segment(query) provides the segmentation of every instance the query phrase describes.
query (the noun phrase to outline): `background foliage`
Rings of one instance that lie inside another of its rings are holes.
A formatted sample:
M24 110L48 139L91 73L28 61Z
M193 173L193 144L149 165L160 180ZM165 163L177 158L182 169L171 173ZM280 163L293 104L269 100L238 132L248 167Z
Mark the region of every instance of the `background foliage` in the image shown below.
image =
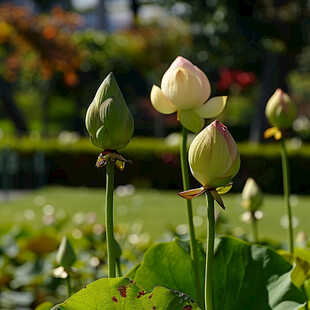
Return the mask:
M282 193L280 158L278 144L247 144L248 139L254 142L261 141L263 131L267 126L263 111L267 100L278 86L288 91L297 105L299 116L289 136L289 150L293 193L308 195L310 187L308 178L310 151L309 62L309 1L273 0L268 1L182 0L132 1L132 18L127 27L113 32L104 27L86 27L89 11L76 11L70 0L62 0L57 2L33 1L33 7L1 1L0 14L0 185L3 190L1 213L5 219L10 213L11 220L0 228L0 306L7 309L19 307L32 308L49 299L46 309L65 299L65 284L55 260L56 252L63 233L68 230L78 257L72 272L72 281L74 292L95 279L106 276L106 248L103 225L92 212L75 214L58 211L38 195L34 200L43 213L37 216L31 207L12 205L18 212L5 205L11 189L30 189L48 184L58 184L87 187L103 187L105 182L103 171L93 168L99 152L87 139L84 123L85 112L101 82L110 71L114 72L135 119L135 137L122 154L134 162L122 173L116 173L117 185L130 184L140 188L173 189L176 193L181 187L179 160L179 135L170 133L180 130L175 115L163 116L154 111L149 100L150 90L153 84L159 85L162 75L176 56L181 55L189 59L207 73L212 85L212 95L230 95L227 107L218 119L228 125L240 148L242 167L234 182L233 190L240 193L247 177L254 177L264 193ZM286 253L281 252L282 257L271 249L252 245L226 237L219 239L216 255L217 274L229 280L215 283L217 299L223 302L217 306L223 310L239 302L246 308L253 306L280 309L298 307L309 297L309 243L305 234L301 232L297 254L300 266ZM144 233L140 221L130 226L122 224L116 226L116 236L123 249L122 267L146 289L159 284L194 294L189 284L178 281L178 273L160 283L150 283L146 276L161 268L162 258L170 247L176 247L181 259L178 263L184 272L190 273L188 246L183 240L158 245L149 250L156 252L155 259L147 254L142 262L143 253L154 243L149 235ZM158 197L152 192L155 202L143 195L131 197L116 210L124 214L131 201L131 216L137 217L145 201L158 211ZM218 217L217 232L237 235L248 240L252 239L238 226L232 228L225 218ZM169 236L156 232L166 241L174 236L185 239L187 235L183 225L169 228ZM142 11L148 6L160 8L164 18L142 19ZM276 249L284 246L278 242L264 239L264 243ZM238 294L231 294L225 285L239 288ZM198 205L196 221L202 221L203 215ZM269 200L269 208L275 207L277 197ZM268 218L278 219L266 209ZM58 189L57 199L65 200ZM75 207L68 203L68 208L74 213ZM183 215L179 212L172 218L178 219ZM164 194L165 202L174 201ZM192 178L192 186L198 186ZM303 292L297 289L303 284ZM167 214L159 213L163 219ZM240 283L249 284L241 288ZM270 304L267 295L272 296Z
M102 171L94 168L98 154L98 149L92 146L88 139L79 139L69 133L58 139L2 139L0 158L2 177L1 183L4 188L7 181L11 187L18 188L31 188L41 186L46 183L76 186L104 187L105 179ZM125 157L131 160L133 164L127 164L125 172L116 171L115 185L126 184L132 184L138 187L164 189L181 189L181 182L178 141L180 137L176 134L165 139L145 138L133 138L131 142L122 153ZM270 193L282 193L282 186L280 149L279 145L270 144L258 145L250 145L246 143L239 143L238 147L241 155L241 170L234 179L233 191L241 192L245 181L249 177L255 177L263 192ZM300 145L292 140L289 146L290 161L293 193L307 194L310 186L307 175L303 172L309 170L310 148L308 144ZM198 183L192 178L192 186L200 187Z

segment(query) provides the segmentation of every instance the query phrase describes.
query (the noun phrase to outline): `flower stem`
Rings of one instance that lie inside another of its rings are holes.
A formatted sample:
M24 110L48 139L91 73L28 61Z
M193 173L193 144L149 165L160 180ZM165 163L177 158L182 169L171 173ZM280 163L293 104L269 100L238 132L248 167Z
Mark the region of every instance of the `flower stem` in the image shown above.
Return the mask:
M118 277L122 277L122 272L121 267L120 258L117 258L116 261L116 267L117 269Z
M115 266L114 247L114 243L113 220L113 201L114 179L114 164L111 159L108 159L106 167L106 195L105 214L106 236L107 249L108 269L108 278L115 278Z
M254 213L253 215L252 213L252 225L253 239L255 243L258 243L259 242L258 233L257 220Z
M288 161L288 157L285 144L285 139L280 139L281 149L282 170L283 178L283 182L284 198L284 202L287 214L288 220L288 240L289 250L292 254L294 250L293 230L292 219L292 213L289 199L290 197L290 190L291 192L290 185L289 168Z
M207 239L206 258L205 281L205 310L213 310L213 300L212 293L213 295L212 284L212 276L214 248L215 230L214 204L214 199L211 193L207 189L206 193L207 201Z
M194 276L197 295L197 301L198 305L201 305L203 300L201 287L199 279L199 264L197 248L193 219L192 203L191 200L186 200L187 210L187 214L189 230L190 243L191 259L194 272ZM187 140L188 132L186 128L182 125L182 140L180 150L180 156L181 166L183 185L183 190L190 190L189 177L189 173L187 157Z
M71 278L69 274L69 272L66 279L67 293L67 298L68 298L70 297L72 293L71 282Z

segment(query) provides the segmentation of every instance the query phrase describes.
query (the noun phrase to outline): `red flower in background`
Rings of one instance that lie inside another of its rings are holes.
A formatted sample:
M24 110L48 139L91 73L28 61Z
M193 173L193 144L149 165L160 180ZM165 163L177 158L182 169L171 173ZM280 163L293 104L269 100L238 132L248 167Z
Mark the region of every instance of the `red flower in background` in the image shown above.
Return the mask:
M256 79L255 74L252 72L247 72L240 69L234 69L224 68L220 70L220 78L218 82L217 83L217 89L220 91L225 91L229 89L234 86L237 87L240 91L244 91L247 88L255 83Z

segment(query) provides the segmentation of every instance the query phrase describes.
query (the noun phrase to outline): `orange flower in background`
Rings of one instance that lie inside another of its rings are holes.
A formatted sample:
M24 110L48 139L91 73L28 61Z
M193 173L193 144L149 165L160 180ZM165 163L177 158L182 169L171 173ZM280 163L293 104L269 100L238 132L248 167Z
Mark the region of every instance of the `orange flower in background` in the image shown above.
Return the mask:
M6 65L3 76L8 81L13 82L17 78L19 68L24 65L26 70L29 66L25 62L25 54L29 53L33 53L30 60L32 68L41 75L42 79L47 80L51 79L55 72L63 73L66 85L73 87L77 85L79 81L77 75L82 59L77 47L70 37L71 33L82 24L82 18L75 13L66 12L59 8L54 8L52 12L52 17L44 15L33 15L24 7L5 4L0 7L0 41L8 45L7 51L11 53L7 56ZM12 66L12 54L17 60L13 62L19 64Z
M79 81L78 75L73 71L74 72L66 72L64 76L64 81L66 85L73 87L78 85Z
M56 28L52 26L46 26L48 27L44 28L43 33L44 38L48 40L52 39L56 37L58 32Z

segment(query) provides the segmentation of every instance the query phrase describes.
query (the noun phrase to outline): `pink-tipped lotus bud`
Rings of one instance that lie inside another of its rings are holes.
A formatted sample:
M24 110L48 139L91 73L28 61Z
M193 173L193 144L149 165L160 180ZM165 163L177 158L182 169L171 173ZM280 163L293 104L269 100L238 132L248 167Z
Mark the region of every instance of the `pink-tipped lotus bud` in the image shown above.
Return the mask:
M271 125L280 129L290 128L291 127L296 116L296 109L295 105L289 96L284 92L280 89L277 89L271 97L268 102L266 106L265 113L268 120Z
M199 68L195 66L189 61L183 57L179 56L171 65L165 73L162 79L161 86L162 91L177 108L186 110L198 106L202 105L208 98L211 90L209 81L203 72Z
M190 146L188 155L191 171L194 177L204 186L215 189L219 187L226 186L237 173L240 167L240 158L237 146L233 138L226 127L218 121L216 120L197 135Z
M161 87L153 85L150 96L152 104L157 111L164 114L171 114L177 111L178 119L185 128L195 133L199 132L204 126L205 122L204 118L214 118L222 112L227 102L227 96L219 96L209 99L211 92L210 82L205 74L196 66L182 56L178 56L173 62L163 76L161 82Z

